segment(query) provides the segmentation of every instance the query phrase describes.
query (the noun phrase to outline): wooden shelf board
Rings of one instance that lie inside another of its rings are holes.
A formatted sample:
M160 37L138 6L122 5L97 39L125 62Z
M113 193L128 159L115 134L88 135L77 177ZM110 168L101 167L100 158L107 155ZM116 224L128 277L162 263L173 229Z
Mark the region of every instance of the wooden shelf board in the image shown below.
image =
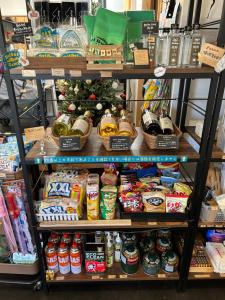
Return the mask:
M84 269L80 274L76 275L70 273L70 274L63 275L59 273L57 273L54 280L48 281L48 284L54 283L65 282L71 283L76 282L88 282L93 281L91 282L98 281L96 282L103 281L140 281L163 280L178 280L180 275L176 272L172 274L166 273L165 274L162 270L159 275L153 276L148 275L143 272L142 266L140 266L138 271L136 274L128 275L124 273L123 272L121 268L120 263L114 263L113 267L109 269L108 268L104 274L87 274Z
M225 222L211 222L199 221L198 226L200 228L225 228Z
M225 279L225 274L214 273L214 272L212 273L189 273L189 275L188 279L191 280L212 280Z
M45 146L46 156L40 156L40 146L39 142L36 143L26 156L26 162L31 164L34 163L40 164L44 162L45 163L77 163L81 164L82 162L87 163L120 162L156 162L163 161L167 162L180 161L198 161L199 155L185 139L181 137L180 144L180 148L177 150L150 150L145 143L140 128L137 128L138 136L129 151L106 151L101 140L97 135L97 129L94 127L88 141L83 150L74 152L61 152L56 144L52 140L52 139L45 142Z

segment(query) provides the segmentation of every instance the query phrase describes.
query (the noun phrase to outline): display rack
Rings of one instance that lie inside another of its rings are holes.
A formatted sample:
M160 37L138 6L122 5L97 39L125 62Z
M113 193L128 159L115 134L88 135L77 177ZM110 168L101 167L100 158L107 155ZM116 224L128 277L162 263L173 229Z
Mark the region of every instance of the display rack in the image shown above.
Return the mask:
M209 165L211 161L224 161L225 155L213 145L223 96L225 81L225 73L217 74L211 67L168 69L162 78L180 80L176 120L176 125L185 133L181 141L181 148L176 151L152 151L147 149L140 134L133 145L132 150L118 154L118 152L107 152L97 141L94 130L84 151L66 154L59 151L50 141L46 143L46 157L39 156L40 148L37 142L27 155L25 155L19 116L13 85L13 79L36 79L40 106L42 125L47 126L45 113L46 107L41 79L97 79L101 78L130 79L144 79L155 78L153 69L139 69L125 66L123 70L117 71L87 71L82 60L79 68L71 62L64 66L65 76L52 76L52 68L56 68L56 61L50 60L43 60L38 62L33 59L26 70L34 70L31 77L30 72L23 72L19 70L5 71L4 76L7 86L16 134L19 148L31 218L40 266L41 279L44 287L53 284L104 281L135 281L158 280L176 280L180 290L185 290L188 280L199 279L224 279L223 275L209 274L189 274L189 270L195 238L199 228L212 227L218 227L213 224L205 224L199 221L201 207L205 192L205 187ZM165 217L161 214L154 214L151 220L137 221L125 220L116 220L110 224L104 224L104 228L132 230L136 229L141 230L163 228L182 229L186 234L179 273L171 275L161 274L155 277L149 277L140 271L135 276L127 276L121 273L117 265L109 272L103 275L93 276L82 273L78 276L69 275L65 276L57 275L56 280L46 281L45 272L45 264L40 233L44 234L52 230L59 232L64 232L103 229L102 221L91 223L76 221L72 223L47 223L39 224L36 218L34 206L34 196L32 191L30 174L35 174L37 179L40 175L39 166L45 164L50 167L54 164L76 164L83 165L108 162L144 162L172 162L177 161L182 163L195 162L196 166L195 180L193 185L192 204L190 212L182 220L177 216L169 216ZM202 138L198 139L194 134L192 129L185 126L191 81L195 79L202 79L204 78L210 79L210 83L203 129ZM225 32L225 3L218 37L218 45L223 47ZM5 52L5 44L2 23L0 19L1 26L0 39L1 51ZM191 0L188 18L188 25L192 25L194 0ZM197 1L197 7L194 23L199 23L201 7L201 1ZM191 136L199 145L199 150L195 149L188 138Z

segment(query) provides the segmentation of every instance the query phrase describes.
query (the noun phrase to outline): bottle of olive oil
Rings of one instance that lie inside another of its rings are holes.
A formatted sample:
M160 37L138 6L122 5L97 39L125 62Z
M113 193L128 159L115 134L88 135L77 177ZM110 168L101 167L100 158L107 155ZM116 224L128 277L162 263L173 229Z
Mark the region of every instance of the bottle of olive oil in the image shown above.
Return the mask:
M120 114L121 116L121 118L119 120L119 135L127 136L131 136L133 135L133 131L132 126L128 117L128 114L126 110L121 110Z
M110 110L108 109L107 109L101 120L100 125L100 135L104 137L112 136L117 134L118 132L118 128L116 120L113 116Z
M70 134L71 135L83 136L86 135L89 129L90 123L91 114L90 111L86 111L84 114L84 115L79 116L75 121L71 129Z
M63 114L55 121L55 122L53 126L52 131L53 135L57 137L64 136L68 136L71 129L71 117L69 115Z

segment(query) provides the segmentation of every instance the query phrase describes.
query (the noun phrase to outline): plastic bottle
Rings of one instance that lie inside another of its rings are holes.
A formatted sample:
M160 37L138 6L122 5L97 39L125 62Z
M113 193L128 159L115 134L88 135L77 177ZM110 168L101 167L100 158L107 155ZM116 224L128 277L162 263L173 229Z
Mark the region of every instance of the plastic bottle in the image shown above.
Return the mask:
M114 257L113 248L113 244L110 239L107 239L106 248L106 262L107 268L109 268L113 266Z
M115 253L114 251L115 262L120 262L121 260L121 255L122 241L118 232L115 242L115 247L114 245Z

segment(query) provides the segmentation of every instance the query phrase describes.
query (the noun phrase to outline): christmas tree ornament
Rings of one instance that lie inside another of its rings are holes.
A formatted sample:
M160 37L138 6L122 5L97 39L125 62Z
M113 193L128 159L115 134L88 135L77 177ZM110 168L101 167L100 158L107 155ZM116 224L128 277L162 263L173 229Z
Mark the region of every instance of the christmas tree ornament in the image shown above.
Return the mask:
M64 101L65 100L65 96L62 94L60 94L58 98L60 101Z
M89 97L88 99L92 100L96 100L97 98L95 94L93 92Z
M74 93L77 94L79 92L79 88L77 84L74 89Z
M114 114L117 110L117 107L116 106L112 104L112 108L111 109L113 113L114 111Z
M112 86L113 89L117 89L118 87L118 82L117 81L113 81Z
M102 110L103 106L101 103L98 103L96 106L97 111L98 110Z
M80 105L78 108L78 111L82 111L82 107Z
M73 86L69 87L69 91L73 91L73 87L71 87Z
M92 80L86 80L86 84L91 85L92 84Z
M73 103L69 105L68 110L71 112L75 111L76 108L75 103L74 105Z

